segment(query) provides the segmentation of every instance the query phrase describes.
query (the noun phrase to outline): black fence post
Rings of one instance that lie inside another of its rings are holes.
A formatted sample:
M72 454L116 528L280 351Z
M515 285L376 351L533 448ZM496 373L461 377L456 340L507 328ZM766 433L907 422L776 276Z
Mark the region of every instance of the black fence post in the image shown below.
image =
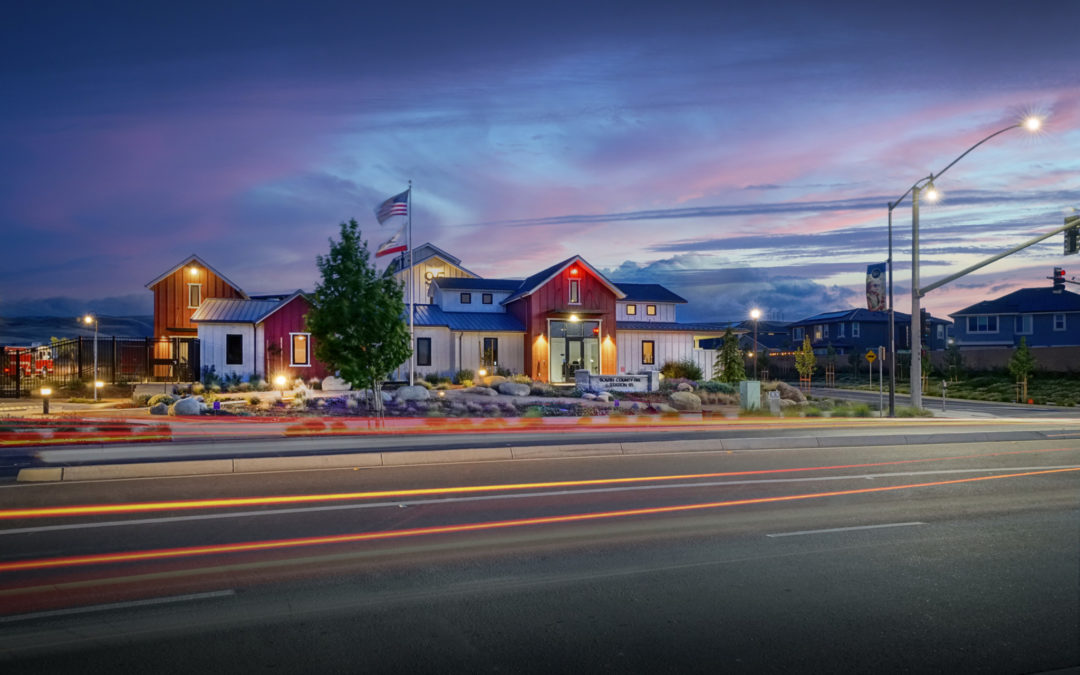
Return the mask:
M83 375L83 337L78 335L77 354L77 379L81 382Z

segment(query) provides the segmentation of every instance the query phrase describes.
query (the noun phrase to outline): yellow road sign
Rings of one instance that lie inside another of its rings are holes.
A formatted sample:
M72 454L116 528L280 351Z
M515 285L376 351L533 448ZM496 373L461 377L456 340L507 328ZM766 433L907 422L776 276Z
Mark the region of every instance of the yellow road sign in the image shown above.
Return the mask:
M870 350L866 353L865 358L871 363L873 363L877 357L876 353L872 350Z

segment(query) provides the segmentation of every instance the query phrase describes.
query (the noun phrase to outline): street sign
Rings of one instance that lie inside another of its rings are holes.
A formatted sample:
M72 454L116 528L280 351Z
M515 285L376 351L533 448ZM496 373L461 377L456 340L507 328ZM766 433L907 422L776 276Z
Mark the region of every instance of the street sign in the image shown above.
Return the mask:
M867 350L869 351L865 354L865 358L872 364L877 357L876 353L872 350Z

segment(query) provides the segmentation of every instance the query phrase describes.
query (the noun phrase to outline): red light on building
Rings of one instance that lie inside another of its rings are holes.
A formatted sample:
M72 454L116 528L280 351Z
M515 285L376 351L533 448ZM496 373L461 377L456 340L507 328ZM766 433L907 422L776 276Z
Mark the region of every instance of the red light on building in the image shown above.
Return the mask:
M570 273L573 277L578 275L578 270L576 267L572 267L571 269L570 267Z

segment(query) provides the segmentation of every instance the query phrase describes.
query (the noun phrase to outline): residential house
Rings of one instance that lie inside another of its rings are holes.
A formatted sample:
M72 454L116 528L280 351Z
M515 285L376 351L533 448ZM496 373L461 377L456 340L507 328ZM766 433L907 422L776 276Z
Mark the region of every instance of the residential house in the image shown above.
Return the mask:
M962 350L980 347L1013 347L1019 344L1021 338L1026 338L1027 345L1033 347L1063 347L1080 346L1080 295L1067 290L1056 294L1051 287L1041 288L1024 288L994 299L982 301L951 314L955 321L955 342Z
M847 310L822 313L790 324L791 340L796 350L801 346L805 336L809 336L815 355L825 355L831 345L838 355L846 355L852 353L864 354L869 351L888 346L889 313L858 308ZM930 351L943 350L948 346L949 322L927 314L929 325L929 336L924 343ZM911 352L910 328L910 314L895 312L896 346L897 352Z

